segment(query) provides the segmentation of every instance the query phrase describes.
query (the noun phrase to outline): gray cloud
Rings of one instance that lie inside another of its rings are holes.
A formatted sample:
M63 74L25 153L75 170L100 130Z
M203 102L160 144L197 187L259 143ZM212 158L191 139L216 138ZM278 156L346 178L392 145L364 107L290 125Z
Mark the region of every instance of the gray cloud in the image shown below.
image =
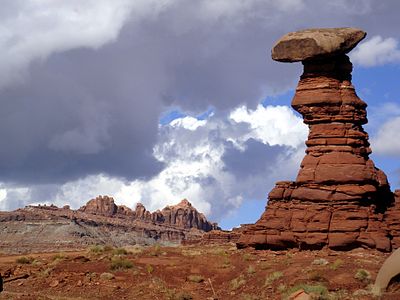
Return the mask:
M271 61L269 53L274 41L286 32L308 27L358 26L372 35L399 39L398 22L399 1L333 1L326 2L318 1L191 1L171 0L155 6L156 0L126 6L124 1L113 2L102 1L98 13L107 17L101 28L93 14L82 14L84 22L76 26L53 17L51 25L44 23L25 1L10 1L2 5L0 25L4 25L12 36L0 45L7 57L0 66L1 89L0 134L2 145L0 149L0 181L19 186L35 186L58 185L90 175L103 174L123 180L148 179L160 172L165 166L152 155L153 147L159 139L158 117L172 105L188 112L201 112L212 106L221 117L242 103L252 108L267 96L281 93L294 87L301 70L300 64L281 64ZM264 160L263 146L249 143L249 151L254 151L254 160ZM234 158L245 161L245 153L228 152L225 157L227 164ZM19 12L29 20L23 27L13 19ZM74 8L50 6L48 12L53 13ZM105 33L90 35L89 24ZM211 178L203 184L210 187L219 184ZM219 137L219 128L209 133L210 137ZM26 45L21 36L32 37ZM241 176L239 168L228 170ZM127 8L123 14L113 14L122 8ZM13 45L18 45L19 52L11 51ZM49 189L47 195L53 195Z

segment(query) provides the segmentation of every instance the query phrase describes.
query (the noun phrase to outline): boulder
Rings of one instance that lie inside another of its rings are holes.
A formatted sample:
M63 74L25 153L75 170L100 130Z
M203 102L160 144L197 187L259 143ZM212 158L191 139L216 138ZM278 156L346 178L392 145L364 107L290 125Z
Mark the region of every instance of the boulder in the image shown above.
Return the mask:
M366 32L356 28L317 28L313 29L308 29L286 34L277 41L272 50L272 58L277 61L286 62L290 62L303 61L308 59L312 59L329 57L340 54L345 54L351 51L359 42L365 38Z

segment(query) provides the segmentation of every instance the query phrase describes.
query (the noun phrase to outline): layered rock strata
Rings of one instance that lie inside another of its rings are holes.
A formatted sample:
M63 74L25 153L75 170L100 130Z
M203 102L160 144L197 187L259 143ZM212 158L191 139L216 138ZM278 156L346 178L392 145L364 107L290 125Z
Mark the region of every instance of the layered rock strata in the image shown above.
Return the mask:
M77 210L71 210L68 205L62 208L52 205L29 206L15 211L5 212L0 212L0 247L2 252L13 253L22 253L79 249L95 244L107 244L115 246L121 246L137 244L146 245L154 243L182 243L183 241L200 240L205 233L205 229L214 229L219 228L215 223L211 223L186 200L157 212L151 213L145 209L143 205L139 204L134 211L125 206L115 205L113 197L99 196Z
M97 215L109 216L110 217L128 218L161 224L169 225L188 229L195 228L206 232L215 229L219 229L218 224L210 222L206 219L205 215L197 211L187 199L184 199L176 205L170 205L160 210L153 212L148 211L141 203L137 203L136 207L134 211L123 205L119 206L114 203L114 199L112 197L104 196L98 196L98 197L89 201L86 205L81 207L79 211Z
M303 249L319 249L325 247L336 249L348 249L361 246L385 251L389 251L400 244L398 235L400 227L399 193L397 192L395 202L385 174L377 168L369 157L371 150L369 146L368 137L362 126L367 123L366 110L367 104L358 97L351 82L352 65L346 53L355 47L366 35L363 31L353 28L313 29L288 34L278 41L272 52L273 59L286 62L302 61L304 68L292 102L292 107L303 116L305 124L309 126L306 155L301 163L300 170L295 182L279 181L269 195L269 200L265 211L256 224L246 229L237 243L238 247L247 247L281 249L296 247Z

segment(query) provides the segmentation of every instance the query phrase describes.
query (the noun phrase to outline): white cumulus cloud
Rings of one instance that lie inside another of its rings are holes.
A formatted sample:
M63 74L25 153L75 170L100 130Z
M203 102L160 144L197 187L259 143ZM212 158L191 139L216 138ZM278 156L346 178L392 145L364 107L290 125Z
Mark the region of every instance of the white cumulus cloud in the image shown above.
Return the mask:
M379 129L375 137L371 138L371 143L374 153L382 155L387 155L400 156L400 116L397 116L386 121Z
M373 37L365 42L361 44L350 54L352 62L359 65L366 67L370 67L382 65L389 63L396 63L400 62L400 52L398 40L392 37L384 38L378 35Z
M176 119L170 123L159 127L159 139L153 150L154 157L166 165L158 175L147 180L141 179L127 181L102 174L89 176L58 186L38 186L22 190L5 186L6 192L4 200L0 202L5 210L16 203L12 195L24 198L24 204L35 203L53 203L60 206L69 204L75 209L97 195L112 195L118 203L133 208L137 202L141 202L150 210L155 210L177 202L184 198L189 199L195 207L215 220L219 220L239 207L244 199L254 199L265 200L269 191L277 180L294 179L300 160L304 154L304 141L308 131L302 120L293 113L288 106L270 106L264 107L260 105L254 111L241 106L225 116L210 115L205 121L188 116ZM46 194L51 196L47 199L39 197Z
M38 59L44 59L51 54L81 47L96 49L115 40L125 22L131 17L132 22L145 16L149 18L160 11L169 1L143 1L115 0L111 1L103 0L93 0L81 1L77 0L65 1L37 0L18 1L0 17L0 50L2 57L0 64L0 87L22 79L30 63Z

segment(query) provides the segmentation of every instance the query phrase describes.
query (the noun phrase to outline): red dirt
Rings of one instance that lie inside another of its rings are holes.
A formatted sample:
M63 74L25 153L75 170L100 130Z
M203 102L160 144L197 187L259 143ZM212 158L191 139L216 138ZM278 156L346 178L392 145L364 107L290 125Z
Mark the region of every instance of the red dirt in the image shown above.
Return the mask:
M337 252L328 250L318 251L272 251L236 250L232 244L214 246L196 246L136 248L129 254L120 257L133 263L133 268L115 271L111 270L111 258L116 256L111 250L99 253L84 251L66 252L62 254L52 253L41 253L29 255L34 261L27 264L19 264L15 261L22 256L0 256L0 270L5 278L4 290L0 295L0 299L157 299L284 299L292 286L302 284L325 286L328 291L319 299L373 299L367 292L368 286L375 278L379 268L388 255L377 251L358 249L347 252ZM355 275L359 269L367 270L372 278L363 280L356 279ZM383 299L400 299L400 291L393 291L384 295ZM6 281L22 274L29 274L28 278L8 282ZM112 273L116 278L106 279L99 277L103 273Z

